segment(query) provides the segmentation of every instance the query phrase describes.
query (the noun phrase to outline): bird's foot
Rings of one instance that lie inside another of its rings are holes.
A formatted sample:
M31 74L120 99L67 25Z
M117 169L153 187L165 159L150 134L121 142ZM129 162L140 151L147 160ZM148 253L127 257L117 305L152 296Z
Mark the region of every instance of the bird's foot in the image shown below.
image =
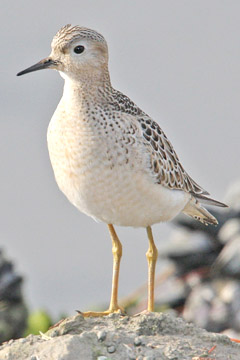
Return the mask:
M118 306L119 307L113 308L109 308L108 310L101 312L96 312L92 311L82 312L78 310L76 311L84 317L98 317L107 316L114 313L122 315L126 315L124 309Z

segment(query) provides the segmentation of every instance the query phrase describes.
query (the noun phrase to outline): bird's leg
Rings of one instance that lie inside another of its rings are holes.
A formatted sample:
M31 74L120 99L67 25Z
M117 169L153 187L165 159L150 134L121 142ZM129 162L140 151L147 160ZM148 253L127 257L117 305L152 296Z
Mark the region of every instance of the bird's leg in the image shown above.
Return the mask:
M114 227L110 224L108 227L112 241L113 264L112 287L111 298L110 302L109 311L112 312L119 310L121 310L118 305L118 288L119 276L120 262L122 255L122 246L120 241L115 231Z
M154 312L154 289L155 271L156 263L158 255L158 251L155 245L152 233L152 229L149 225L146 230L147 230L147 232L149 243L149 247L147 252L146 255L148 263L148 309L146 309L150 312Z
M90 312L81 313L84 317L97 316L105 316L111 313L117 312L122 313L124 313L124 311L118 304L118 284L119 276L120 262L122 254L122 246L120 241L118 237L112 224L109 224L108 227L112 241L113 264L112 288L111 297L109 308L107 311L101 312L96 312L88 311Z

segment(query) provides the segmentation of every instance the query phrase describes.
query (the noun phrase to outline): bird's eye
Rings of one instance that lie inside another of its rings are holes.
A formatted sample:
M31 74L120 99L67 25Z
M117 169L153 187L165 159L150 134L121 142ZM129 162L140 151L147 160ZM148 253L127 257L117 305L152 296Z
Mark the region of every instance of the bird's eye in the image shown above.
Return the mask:
M80 45L79 45L75 47L74 50L75 53L78 54L82 53L84 50L84 46Z

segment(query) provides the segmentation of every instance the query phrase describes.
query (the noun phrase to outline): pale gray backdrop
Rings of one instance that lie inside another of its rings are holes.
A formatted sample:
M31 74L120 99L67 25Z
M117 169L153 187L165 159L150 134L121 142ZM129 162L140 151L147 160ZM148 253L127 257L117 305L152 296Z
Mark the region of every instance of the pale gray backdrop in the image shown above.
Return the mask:
M73 0L63 1L2 0L0 14L1 48L0 64L1 81L0 162L1 166L0 229L0 246L4 248L9 257L16 261L18 271L26 277L25 292L28 303L34 308L45 307L55 314L65 310L73 314L75 308L83 310L99 302L109 302L112 265L111 244L106 227L79 213L65 198L57 188L49 161L46 143L46 132L49 121L62 93L63 81L55 71L42 71L17 78L15 74L49 54L52 37L60 27L68 23L77 24L95 29L102 33L108 41L110 54L110 69L113 86L127 94L160 124L174 145L185 167L192 177L221 201L228 184L239 177L239 153L240 41L240 0L175 0L155 1L125 0L117 1L103 0L93 1ZM123 244L123 257L120 282L120 295L124 296L147 279L147 267L145 257L147 242L144 229L117 228ZM166 241L172 224L154 226L155 242Z

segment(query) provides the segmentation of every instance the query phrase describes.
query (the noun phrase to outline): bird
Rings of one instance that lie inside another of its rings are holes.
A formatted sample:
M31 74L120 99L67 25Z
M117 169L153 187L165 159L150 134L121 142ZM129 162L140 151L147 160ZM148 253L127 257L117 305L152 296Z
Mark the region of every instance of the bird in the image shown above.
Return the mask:
M192 179L184 169L172 145L158 123L137 106L129 97L112 87L108 67L108 45L104 37L97 31L81 26L68 24L62 27L53 38L51 45L52 50L49 56L17 74L18 76L42 69L53 69L58 71L65 81L62 97L49 123L47 134L47 140L50 159L57 184L68 199L78 210L96 220L107 224L112 242L113 263L112 288L109 308L103 312L87 311L81 314L86 317L95 316L103 316L113 313L125 313L118 301L118 290L120 263L122 255L122 246L115 230L115 226L138 227L146 228L149 245L146 255L148 264L148 302L146 312L154 312L154 290L155 268L158 255L158 251L153 238L152 225L161 222L170 221L182 212L205 224L217 225L217 220L202 204L226 207L225 204L210 198L208 193Z

